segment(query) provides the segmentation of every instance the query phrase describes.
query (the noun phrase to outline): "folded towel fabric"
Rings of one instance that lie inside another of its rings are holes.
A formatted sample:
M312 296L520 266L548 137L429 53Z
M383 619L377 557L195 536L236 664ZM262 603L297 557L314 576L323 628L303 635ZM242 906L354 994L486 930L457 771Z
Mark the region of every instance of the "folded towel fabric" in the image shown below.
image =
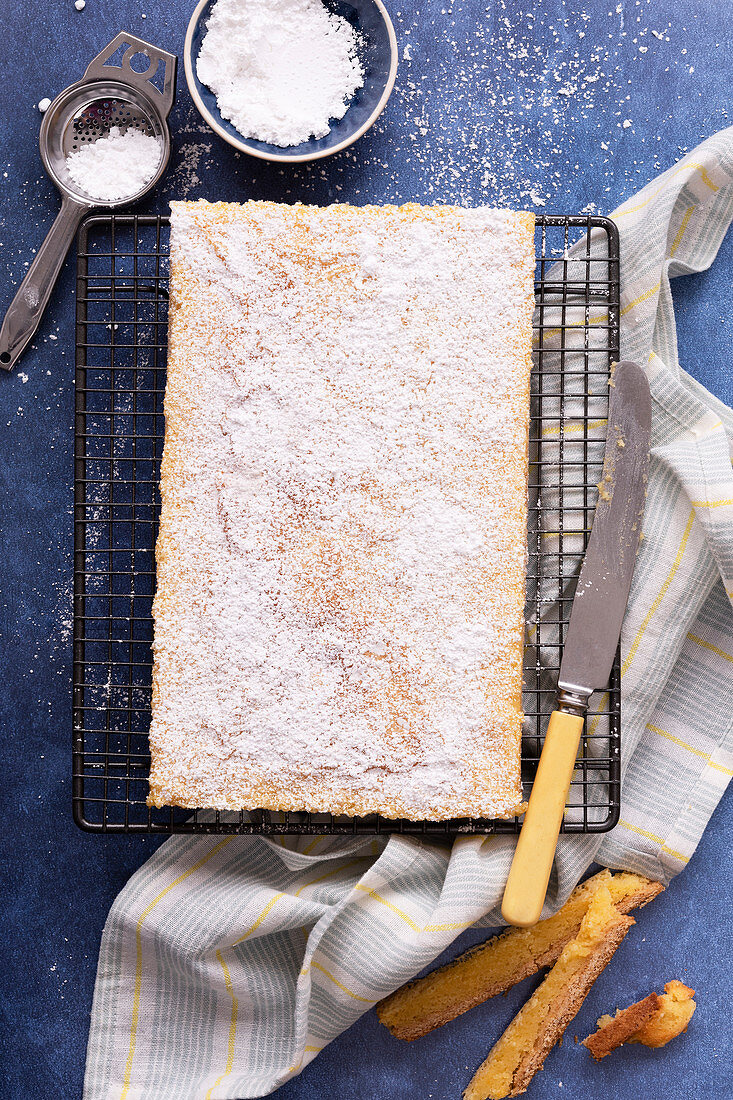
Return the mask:
M378 1000L423 968L469 925L500 925L499 905L514 846L513 837L462 838L449 848L408 838L256 838L228 837L173 837L134 875L113 905L103 934L93 1005L84 1094L85 1100L214 1100L265 1096L299 1071ZM685 867L733 771L733 606L733 413L679 369L670 278L708 268L733 217L733 128L712 137L615 211L622 247L622 357L646 363L653 397L652 459L642 544L622 634L622 806L620 826L607 835L561 837L544 915L560 906L593 860L667 881Z

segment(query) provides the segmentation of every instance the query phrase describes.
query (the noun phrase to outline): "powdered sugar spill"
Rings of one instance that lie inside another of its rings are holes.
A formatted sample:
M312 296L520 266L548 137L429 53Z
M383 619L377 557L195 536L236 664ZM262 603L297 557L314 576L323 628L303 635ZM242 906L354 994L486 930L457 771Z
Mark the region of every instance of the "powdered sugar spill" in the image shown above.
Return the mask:
M113 126L107 135L91 143L86 143L66 158L66 166L73 181L89 196L104 202L110 202L134 197L154 176L162 159L162 146L159 140L134 127L128 127L123 131L119 126Z
M321 138L329 132L331 121L342 118L355 91L363 85L363 72L357 53L357 35L347 20L327 10L321 0L217 0L212 11L196 65L199 79L215 93L222 116L232 122L243 137L252 138L282 147L294 146L312 137Z
M151 732L153 797L221 807L259 804L265 787L276 804L357 812L380 807L417 817L509 812L519 799L519 693L523 611L526 393L529 356L516 332L532 317L532 232L521 237L513 213L457 209L237 206L173 203L171 250L173 303L156 606L156 702Z

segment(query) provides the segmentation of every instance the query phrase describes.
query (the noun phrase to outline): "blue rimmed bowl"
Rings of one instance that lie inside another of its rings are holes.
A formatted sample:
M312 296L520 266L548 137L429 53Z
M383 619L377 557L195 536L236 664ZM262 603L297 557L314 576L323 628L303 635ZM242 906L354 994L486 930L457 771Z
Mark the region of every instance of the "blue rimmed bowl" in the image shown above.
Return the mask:
M397 66L397 45L393 26L382 0L324 0L326 8L350 22L359 35L362 43L359 55L364 71L364 86L356 91L342 119L334 120L328 135L285 148L245 137L220 113L214 93L199 80L196 69L197 60L215 0L200 0L191 17L184 46L184 67L190 93L199 112L211 129L235 148L250 155L271 161L296 163L318 159L343 150L359 139L373 124L384 108L394 85Z

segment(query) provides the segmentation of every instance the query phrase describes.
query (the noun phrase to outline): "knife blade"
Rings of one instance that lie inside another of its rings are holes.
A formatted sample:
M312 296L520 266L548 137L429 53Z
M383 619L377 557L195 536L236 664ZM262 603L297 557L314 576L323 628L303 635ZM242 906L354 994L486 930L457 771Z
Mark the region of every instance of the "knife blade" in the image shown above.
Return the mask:
M609 411L604 463L590 539L578 580L565 641L558 681L559 692L587 694L606 685L612 668L630 589L640 537L648 474L651 425L651 401L648 381L642 369L632 361L622 361L615 366L610 383Z
M651 400L648 382L642 368L625 360L612 367L606 445L598 499L588 546L577 583L558 679L558 706L551 716L528 805L504 893L502 912L506 922L525 928L537 922L541 913L591 692L607 685L618 644L640 539L648 473L651 426Z

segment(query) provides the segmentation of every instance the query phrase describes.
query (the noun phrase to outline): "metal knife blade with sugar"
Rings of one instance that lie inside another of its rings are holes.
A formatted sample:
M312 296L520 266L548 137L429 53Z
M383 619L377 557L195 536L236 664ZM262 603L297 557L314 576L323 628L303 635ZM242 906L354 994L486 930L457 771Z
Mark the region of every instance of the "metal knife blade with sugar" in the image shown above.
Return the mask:
M557 708L552 714L503 898L502 913L508 923L524 927L534 924L540 917L589 700L593 691L605 687L610 675L628 599L640 537L648 472L651 423L650 387L643 371L635 362L618 362L612 372L604 466L590 539L578 580L559 673Z

